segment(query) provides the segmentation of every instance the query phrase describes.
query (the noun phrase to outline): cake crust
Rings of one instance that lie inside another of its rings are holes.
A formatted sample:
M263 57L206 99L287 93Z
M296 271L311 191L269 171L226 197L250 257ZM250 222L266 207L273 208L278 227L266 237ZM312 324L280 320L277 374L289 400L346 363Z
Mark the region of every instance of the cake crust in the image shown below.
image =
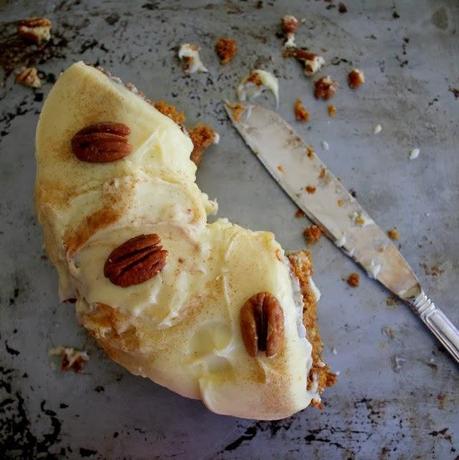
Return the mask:
M292 271L299 281L303 302L303 320L307 333L307 337L312 346L312 366L308 375L307 389L311 389L316 381L319 395L328 387L332 386L336 383L337 375L331 371L328 365L322 361L323 343L320 334L317 312L317 299L312 287L311 282L313 270L311 254L307 251L300 251L288 254ZM322 403L318 400L313 400L311 404L316 407L322 408Z

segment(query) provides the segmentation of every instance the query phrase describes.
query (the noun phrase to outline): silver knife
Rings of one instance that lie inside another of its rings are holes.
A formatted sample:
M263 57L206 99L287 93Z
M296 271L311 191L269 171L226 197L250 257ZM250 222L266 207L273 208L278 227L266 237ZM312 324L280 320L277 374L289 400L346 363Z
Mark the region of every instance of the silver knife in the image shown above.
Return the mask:
M427 296L422 289L419 281L408 263L385 233L371 218L313 151L278 114L255 104L241 103L233 104L226 102L226 110L234 126L247 144L278 183L309 219L319 225L330 239L351 258L363 267L369 276L377 280L398 297L410 305L414 311L455 359L459 364L459 331L446 316Z

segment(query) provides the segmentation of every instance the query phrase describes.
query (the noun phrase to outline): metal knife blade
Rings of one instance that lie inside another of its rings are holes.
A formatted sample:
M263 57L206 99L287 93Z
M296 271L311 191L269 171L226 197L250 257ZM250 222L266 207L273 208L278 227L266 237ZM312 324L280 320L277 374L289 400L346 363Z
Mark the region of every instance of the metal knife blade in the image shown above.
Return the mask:
M226 103L226 110L233 124L246 143L282 188L307 216L324 230L326 235L342 250L365 269L369 276L377 280L401 299L408 302L425 323L455 358L459 363L459 332L440 310L425 295L415 274L395 245L323 163L311 147L307 146L288 124L276 113L255 104Z

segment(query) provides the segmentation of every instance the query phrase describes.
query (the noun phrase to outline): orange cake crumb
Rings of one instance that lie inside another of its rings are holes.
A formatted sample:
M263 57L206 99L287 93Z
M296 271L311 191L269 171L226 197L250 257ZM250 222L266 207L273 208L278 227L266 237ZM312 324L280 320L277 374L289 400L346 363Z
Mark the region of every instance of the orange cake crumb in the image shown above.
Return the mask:
M230 38L222 37L217 40L215 47L216 52L220 60L220 63L224 65L230 62L235 56L237 52L237 44L235 40Z
M301 209L297 209L295 213L295 218L300 218L305 216L304 210L303 212Z
M306 150L306 154L308 158L313 158L315 153L315 152L312 146L307 146Z
M296 99L295 103L294 104L294 112L296 120L302 122L308 122L310 118L310 115L302 103L300 99Z
M174 106L162 100L154 102L154 106L157 110L171 119L176 123L183 126L185 122L185 113L181 112Z
M338 86L337 82L333 80L328 76L324 76L317 80L314 84L314 95L316 99L328 100L333 97L336 93Z
M328 115L333 118L336 116L337 112L337 111L336 107L332 104L331 104L327 106L328 114Z
M246 82L249 82L254 84L257 86L262 86L263 84L263 82L260 76L257 72L252 72L247 79Z
M245 110L245 108L242 104L238 103L234 103L236 104L227 104L227 108L228 106L231 111L231 114L233 118L236 122L239 122Z
M362 71L358 69L353 69L348 75L348 84L351 89L356 89L360 87L364 82L365 84L365 79L364 75Z
M285 171L283 166L282 165L278 165L277 167L278 171L284 173Z
M350 274L347 279L347 284L352 287L355 288L359 286L360 278L359 274L355 272L354 272Z
M315 193L316 189L316 187L314 186L309 185L305 187L306 192L310 194L311 194Z
M400 235L398 230L395 228L393 228L387 231L387 233L388 237L392 240L397 241L400 239Z
M305 229L303 233L304 236L306 240L307 244L315 244L321 237L323 233L321 229L316 225L313 224Z
M189 131L189 135L193 143L194 147L190 157L193 162L197 165L199 165L202 159L202 156L205 150L211 145L215 143L217 138L217 134L214 129L207 125L202 123L200 123L193 128Z

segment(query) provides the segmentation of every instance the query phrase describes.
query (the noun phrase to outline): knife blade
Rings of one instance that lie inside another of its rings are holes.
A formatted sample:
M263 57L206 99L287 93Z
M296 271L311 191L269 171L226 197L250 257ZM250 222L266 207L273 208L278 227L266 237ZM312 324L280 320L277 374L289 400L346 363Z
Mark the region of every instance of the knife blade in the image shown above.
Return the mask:
M365 270L370 277L377 280L398 297L410 305L415 312L457 361L459 363L459 331L439 308L426 296L414 272L394 244L313 151L277 113L255 104L241 103L233 104L226 101L225 108L233 125L246 143L272 176L308 218L318 225L334 243Z

